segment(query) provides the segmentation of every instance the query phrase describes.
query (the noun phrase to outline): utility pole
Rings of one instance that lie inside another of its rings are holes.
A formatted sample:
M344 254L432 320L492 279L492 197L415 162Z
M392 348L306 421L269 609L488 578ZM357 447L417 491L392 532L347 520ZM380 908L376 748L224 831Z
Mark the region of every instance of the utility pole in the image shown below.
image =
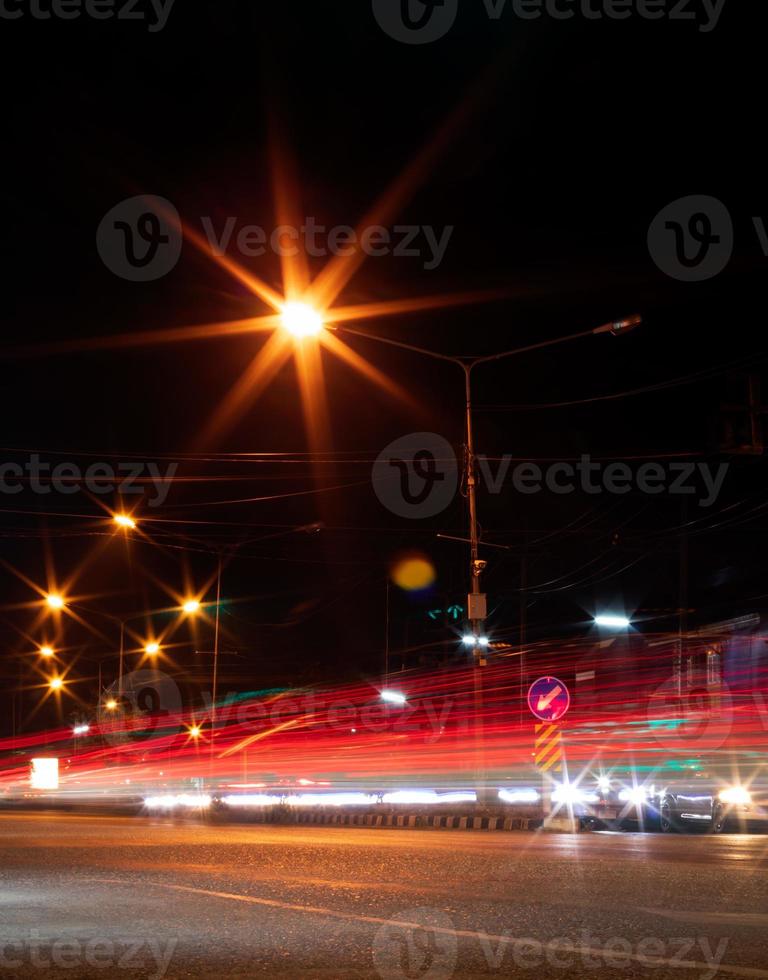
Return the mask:
M466 428L466 480L469 508L470 538L470 590L467 606L474 641L471 653L472 660L475 720L475 739L476 799L479 804L485 803L485 770L482 667L487 665L486 652L483 643L487 643L485 636L485 622L487 615L487 597L481 590L480 577L487 563L479 557L479 531L477 515L477 477L474 444L472 405L471 374L474 363L463 363L465 378Z
M211 748L213 753L213 738L216 722L216 707L218 676L219 641L221 584L222 572L222 558L219 554L217 573L216 611L215 618L212 688L211 729Z

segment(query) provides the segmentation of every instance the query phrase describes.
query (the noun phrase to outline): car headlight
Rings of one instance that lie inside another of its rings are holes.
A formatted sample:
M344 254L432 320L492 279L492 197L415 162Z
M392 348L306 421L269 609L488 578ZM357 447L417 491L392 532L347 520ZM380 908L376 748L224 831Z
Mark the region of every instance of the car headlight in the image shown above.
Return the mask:
M633 805L638 806L647 802L648 794L644 787L632 787L620 791L618 799L622 802L627 802Z
M750 792L742 787L730 787L719 792L719 800L724 803L731 805L749 805L752 801L752 796Z
M599 798L596 794L586 791L574 784L565 783L558 786L552 791L552 801L559 804L572 805L587 803L594 803L598 802Z

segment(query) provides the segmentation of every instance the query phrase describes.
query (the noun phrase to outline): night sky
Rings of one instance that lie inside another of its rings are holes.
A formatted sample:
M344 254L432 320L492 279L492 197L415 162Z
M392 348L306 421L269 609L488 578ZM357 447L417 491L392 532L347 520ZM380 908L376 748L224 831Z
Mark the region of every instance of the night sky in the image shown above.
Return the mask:
M518 643L522 571L527 577L528 641L587 636L596 609L624 607L653 631L677 629L682 526L686 526L689 576L683 591L696 626L764 608L764 464L760 455L724 455L725 403L745 402L748 374L760 378L765 352L763 297L766 262L753 219L766 213L762 93L764 30L756 11L728 0L715 31L701 32L693 22L586 20L489 20L482 1L460 0L459 18L446 38L422 46L399 43L379 28L368 0L268 4L236 0L178 0L163 31L149 32L146 22L22 19L0 23L4 86L2 463L26 463L34 452L51 464L179 463L177 478L162 507L138 506L145 536L114 534L107 510L121 507L115 496L23 492L0 495L1 679L7 696L0 726L10 731L13 688L41 684L36 645L55 639L84 707L98 698L97 670L115 674L117 628L98 613L63 619L60 634L30 606L52 571L84 608L122 617L173 603L162 586L215 598L216 561L222 556L223 689L245 690L365 677L383 671L387 612L392 666L415 665L457 653L457 631L427 613L466 600L467 548L435 534L466 535L466 508L460 494L445 513L419 522L400 519L381 506L371 487L371 464L390 441L412 432L436 431L461 451L463 388L457 369L356 338L348 344L407 390L418 407L389 396L332 355L323 359L333 441L312 467L295 368L290 363L216 442L202 447L199 434L266 339L264 333L91 351L55 351L61 342L243 319L268 312L261 300L187 242L177 267L155 282L128 282L106 268L95 234L106 213L126 198L145 193L169 199L188 224L276 226L270 152L278 133L295 161L303 194L297 212L327 226L355 224L450 116L459 121L388 224L453 228L442 262L430 269L429 255L369 257L338 299L344 305L477 290L499 291L495 300L358 322L355 328L449 354L487 354L569 334L639 311L645 325L624 338L598 337L482 368L475 377L477 452L522 460L685 460L732 465L719 499L705 509L694 496L480 493L480 518L488 548L489 629L495 639ZM662 207L689 195L711 195L725 204L734 222L735 253L725 270L707 281L684 283L664 274L649 255L648 228ZM431 592L413 596L386 584L397 555L416 550L431 558L439 574ZM174 636L175 665L204 682L213 638L207 623L195 634L183 625ZM273 288L281 290L280 260L270 254L239 260ZM26 725L54 724L54 702ZM22 702L26 717L39 697L30 689Z

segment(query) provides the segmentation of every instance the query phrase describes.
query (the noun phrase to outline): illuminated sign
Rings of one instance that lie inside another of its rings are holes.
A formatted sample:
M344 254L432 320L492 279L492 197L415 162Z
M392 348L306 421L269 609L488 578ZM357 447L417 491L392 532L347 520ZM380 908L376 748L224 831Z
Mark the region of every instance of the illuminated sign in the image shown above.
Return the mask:
M59 788L59 762L58 758L37 758L31 760L31 767L30 784L33 789L42 790L54 790Z
M550 722L556 721L564 716L570 707L570 696L567 686L561 681L553 677L545 677L537 680L531 686L528 693L528 702L529 708L533 715L541 721Z

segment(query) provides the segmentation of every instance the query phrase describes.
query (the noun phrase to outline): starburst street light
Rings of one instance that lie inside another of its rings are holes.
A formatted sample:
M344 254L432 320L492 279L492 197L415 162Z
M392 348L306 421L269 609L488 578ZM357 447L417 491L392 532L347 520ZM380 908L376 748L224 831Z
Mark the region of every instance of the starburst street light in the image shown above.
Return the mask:
M59 610L63 609L65 605L65 601L63 597L56 593L51 593L46 596L45 601L50 608L54 610Z
M116 710L117 706L117 701L114 699L109 699L105 704L106 710L111 711Z
M198 725L194 725L189 728L189 736L194 739L198 739L201 735L202 731L201 727Z
M121 513L119 514L115 514L113 518L113 523L119 528L127 530L134 530L138 526L133 518L126 514Z
M55 653L54 649L50 645L45 645L40 648L40 655L46 658L50 658L54 657Z
M185 601L182 607L183 612L190 615L194 615L196 613L200 610L200 602L196 599L190 599Z
M63 680L59 677L54 677L49 680L49 686L52 691L58 691L62 689L64 684Z
M160 644L156 642L151 642L146 644L145 648L145 653L150 656L157 655L160 651Z
M324 321L321 313L307 303L292 301L283 306L280 318L283 328L298 340L318 335L324 329Z

